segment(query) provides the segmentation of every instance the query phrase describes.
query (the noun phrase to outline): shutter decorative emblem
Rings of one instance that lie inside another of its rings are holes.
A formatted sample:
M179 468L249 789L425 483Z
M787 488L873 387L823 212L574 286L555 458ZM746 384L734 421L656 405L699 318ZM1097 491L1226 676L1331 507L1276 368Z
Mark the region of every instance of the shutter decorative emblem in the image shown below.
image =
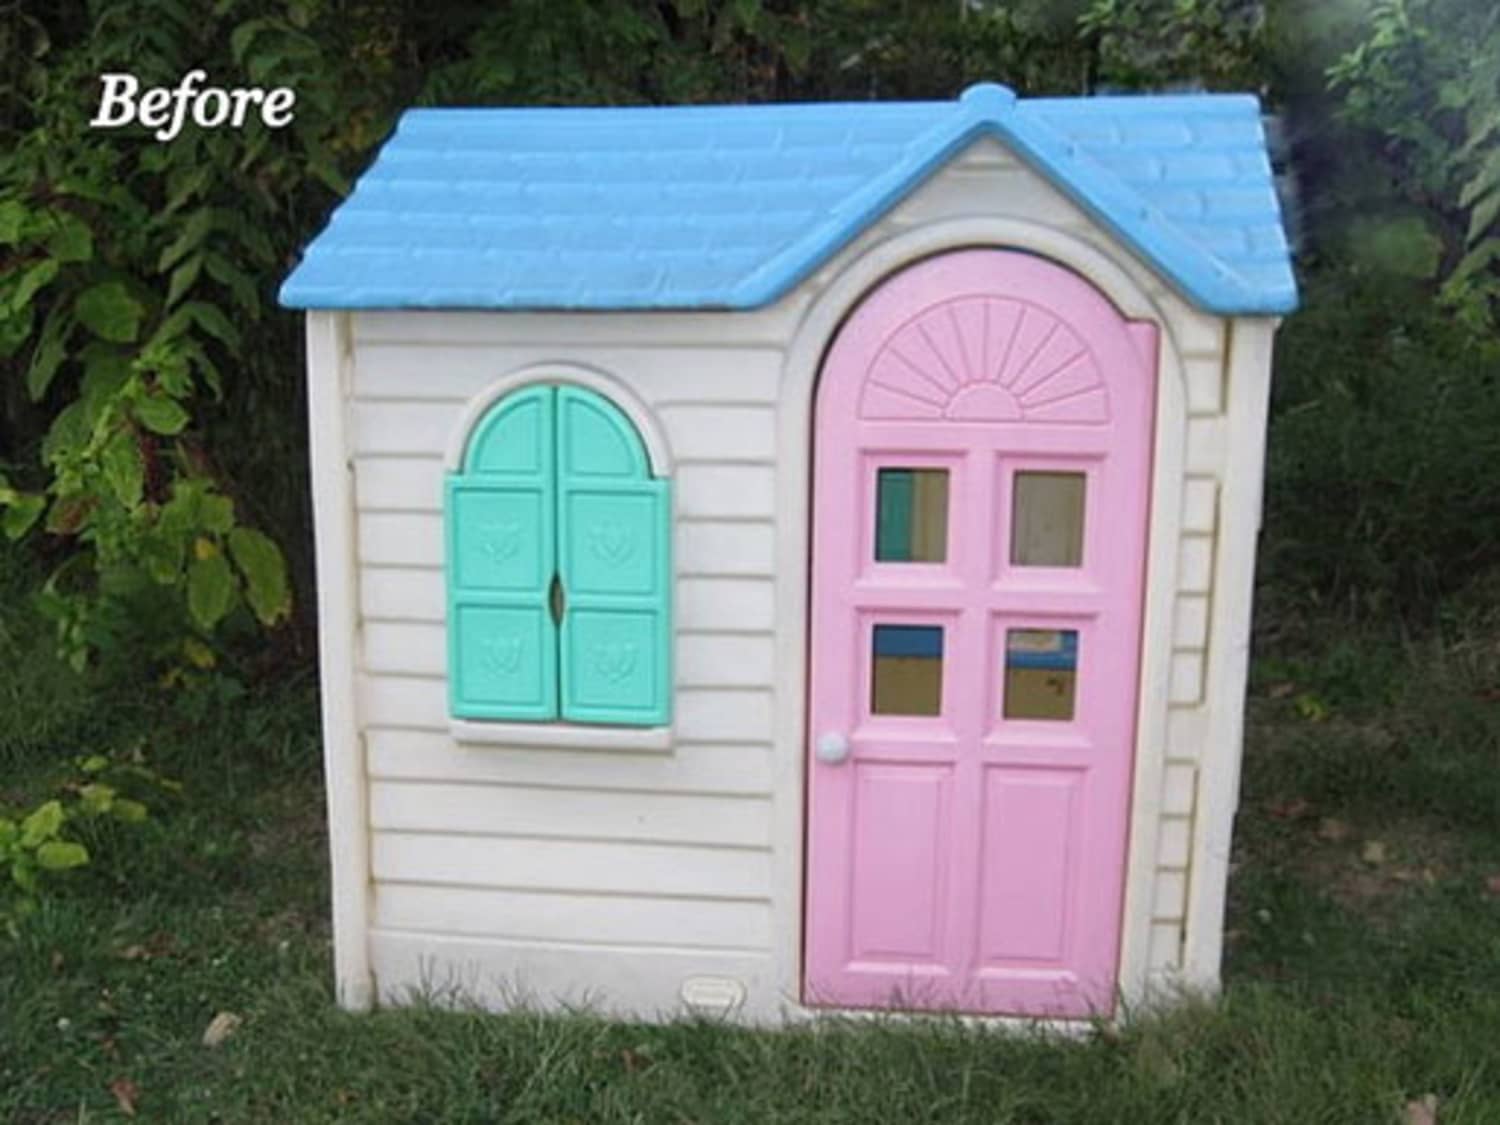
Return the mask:
M487 524L482 533L480 548L484 555L495 563L503 563L515 557L519 552L521 545L522 529L520 524L512 522Z
M600 523L589 528L588 539L590 550L595 557L605 563L616 567L622 565L632 557L635 551L635 540L631 530L628 526L618 523Z
M620 683L627 679L635 672L639 659L639 646L629 642L602 643L592 646L590 653L592 663L599 675L611 683Z
M520 669L524 645L523 639L519 637L502 637L492 639L485 645L485 662L491 673L499 675L514 675Z

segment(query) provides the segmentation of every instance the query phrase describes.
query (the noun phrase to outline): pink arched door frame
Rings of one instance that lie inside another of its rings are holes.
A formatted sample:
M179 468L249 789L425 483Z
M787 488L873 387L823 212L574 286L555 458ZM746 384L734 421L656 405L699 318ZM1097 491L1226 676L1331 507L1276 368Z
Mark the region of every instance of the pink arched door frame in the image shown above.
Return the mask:
M846 320L824 362L815 402L805 999L808 1003L1080 1018L1114 1009L1137 701L1156 377L1154 325L1129 322L1085 279L1035 255L1006 250L968 249L925 260L882 282ZM946 471L946 532L940 562L877 561L877 480L881 469ZM1068 474L1069 489L1081 482L1082 533L1065 564L1021 565L1034 559L1012 559L1017 474ZM1063 694L1072 660L1071 718L1039 717L1024 699L1028 661L1064 670L1043 680ZM926 660L919 687L897 689L894 704L873 705L876 679L904 662ZM904 691L931 696L926 705L896 698Z

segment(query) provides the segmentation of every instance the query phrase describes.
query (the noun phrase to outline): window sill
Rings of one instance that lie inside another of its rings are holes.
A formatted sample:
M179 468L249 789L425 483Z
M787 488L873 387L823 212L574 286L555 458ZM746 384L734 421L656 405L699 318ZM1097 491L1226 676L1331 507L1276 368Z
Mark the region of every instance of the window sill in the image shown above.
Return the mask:
M672 749L672 727L634 727L557 723L535 723L449 719L451 737L460 743L518 747L544 747L564 749L658 752Z

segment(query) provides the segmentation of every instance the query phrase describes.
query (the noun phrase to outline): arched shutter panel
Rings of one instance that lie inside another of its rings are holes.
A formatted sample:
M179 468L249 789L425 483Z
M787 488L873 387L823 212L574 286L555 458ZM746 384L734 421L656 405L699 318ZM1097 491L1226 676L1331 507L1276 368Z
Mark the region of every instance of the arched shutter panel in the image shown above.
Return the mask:
M476 427L465 452L462 472L448 474L445 484L445 517L450 714L463 718L543 720L557 718L557 633L549 608L550 587L556 570L555 389L536 387L504 398Z
M559 570L566 600L561 635L561 713L564 720L649 726L669 723L672 684L671 651L671 501L669 481L650 478L648 461L632 423L604 398L581 388L565 387L558 389Z

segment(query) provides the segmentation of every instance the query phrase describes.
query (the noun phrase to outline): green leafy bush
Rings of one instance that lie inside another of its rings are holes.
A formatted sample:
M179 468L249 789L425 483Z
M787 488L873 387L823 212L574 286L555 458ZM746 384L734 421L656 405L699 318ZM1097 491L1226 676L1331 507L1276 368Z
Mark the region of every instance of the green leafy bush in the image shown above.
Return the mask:
M1420 285L1345 271L1321 274L1309 288L1306 308L1286 323L1278 341L1267 477L1261 576L1270 605L1331 606L1361 614L1398 615L1410 625L1429 625L1441 600L1500 564L1500 495L1494 484L1494 467L1500 463L1500 342L1483 339L1422 299Z
M139 824L150 816L146 798L179 793L180 785L148 768L138 755L124 759L93 755L75 759L76 776L59 787L59 795L44 801L28 812L0 813L0 870L9 876L0 892L0 921L13 935L21 919L33 910L45 889L47 879L59 873L87 865L91 859L88 848L70 835L87 820L109 819L124 824Z
M69 6L47 22L21 20L19 80L4 89L5 126L0 135L11 156L0 168L0 250L9 265L0 282L0 360L10 369L8 419L22 433L35 426L34 468L20 461L0 483L0 529L13 541L35 527L72 546L47 585L45 605L57 621L59 642L76 666L129 630L142 588L155 584L175 597L151 601L153 619L166 609L181 643L168 646L171 656L205 652L218 626L240 607L267 626L288 618L292 587L282 550L256 523L237 481L220 465L212 433L226 405L267 372L246 334L259 324L290 240L304 227L307 199L343 182L330 156L334 119L320 48L296 26L308 13L292 4L286 17L205 22L192 4L137 0ZM128 68L147 85L164 83L203 60L226 71L298 88L308 123L277 132L254 119L243 131L197 131L158 145L141 129L119 132L88 129L100 73ZM280 382L295 386L295 354L282 350ZM225 16L251 6L226 1L215 6Z
M1079 19L1080 30L1096 47L1098 77L1107 85L1134 88L1156 88L1175 83L1188 83L1212 89L1254 89L1263 83L1266 6L1264 0L1093 0Z
M274 287L402 109L411 104L559 104L951 96L971 80L996 77L1031 95L1187 85L1258 90L1293 123L1310 237L1308 311L1289 322L1282 340L1268 546L1272 574L1309 598L1430 596L1485 560L1486 513L1464 486L1482 454L1491 383L1480 343L1493 326L1500 275L1500 14L1471 0L1332 0L1031 0L890 5L873 0L584 0L413 5L384 0L63 0L15 7L0 33L0 343L0 534L27 543L49 566L42 600L75 667L129 644L180 670L213 666L226 639L294 619L311 576L299 318L274 309ZM290 128L188 129L159 145L142 129L90 130L100 74L128 69L146 86L168 85L198 67L217 85L291 86L298 98ZM1435 505L1443 472L1426 452L1435 440L1452 451L1452 534L1423 535L1395 503ZM1416 308L1441 289L1471 343L1439 321L1391 311L1382 285ZM1325 498L1337 494L1361 498L1357 516Z
M1367 35L1328 69L1331 83L1342 96L1341 116L1348 124L1374 138L1387 174L1374 213L1360 215L1350 229L1349 254L1394 272L1443 281L1442 298L1476 334L1492 333L1500 322L1500 8L1467 0L1378 0L1369 16Z

